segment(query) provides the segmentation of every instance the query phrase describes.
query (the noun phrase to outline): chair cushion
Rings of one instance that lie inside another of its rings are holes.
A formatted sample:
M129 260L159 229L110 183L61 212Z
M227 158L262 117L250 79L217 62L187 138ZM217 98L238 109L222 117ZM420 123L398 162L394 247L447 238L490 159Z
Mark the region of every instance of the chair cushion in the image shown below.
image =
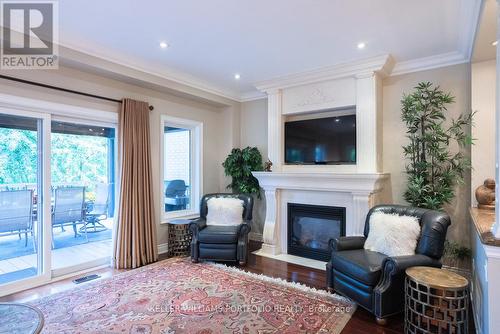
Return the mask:
M232 243L237 243L238 238L238 234L240 226L232 225L234 226L224 226L210 225L212 226L207 225L206 227L201 230L198 235L198 239L200 243L204 243L215 244L223 243L227 244Z
M342 272L346 275L355 279L367 285L374 286L377 284L380 278L382 269L382 262L387 256L383 254L363 249L356 249L358 250L353 250L334 252L331 258L333 270Z
M223 198L225 197L217 198L215 197L208 200L207 204L208 208L208 212L206 217L207 221L207 225L218 225L223 226L238 225L242 223L242 217L244 208L243 205L243 201L237 198Z
M412 216L402 215L380 212L374 212L371 216L369 221L370 227L368 236L364 245L364 249L382 253L389 256L403 256L414 255L420 233L420 229L419 218Z

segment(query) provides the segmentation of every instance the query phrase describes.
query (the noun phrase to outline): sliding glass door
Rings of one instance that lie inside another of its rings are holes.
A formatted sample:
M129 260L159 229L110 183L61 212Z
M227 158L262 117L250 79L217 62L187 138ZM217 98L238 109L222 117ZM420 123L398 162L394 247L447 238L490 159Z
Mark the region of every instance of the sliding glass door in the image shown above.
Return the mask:
M47 114L17 110L5 110L0 107L0 296L48 282L51 278L84 270L109 263L112 252L112 236L115 207L115 177L116 161L115 125L111 123L102 123L64 118Z
M115 130L112 125L85 122L65 119L61 120L52 120L51 150L52 220L51 224L52 246L52 264L53 276L58 276L109 263L112 250L112 237L115 201Z
M49 115L25 112L19 113L14 112L4 113L0 108L0 284L2 291L17 290L21 286L27 286L50 280L49 237L45 226L50 219L50 192L47 186L49 181L48 173L50 168L46 154L50 151L48 140L50 133L50 119Z

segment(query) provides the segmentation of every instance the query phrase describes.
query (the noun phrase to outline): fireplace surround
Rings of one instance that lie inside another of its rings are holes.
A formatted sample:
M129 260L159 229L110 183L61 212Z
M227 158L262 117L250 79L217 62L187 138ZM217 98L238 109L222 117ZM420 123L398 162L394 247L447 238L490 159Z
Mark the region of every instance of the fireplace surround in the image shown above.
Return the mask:
M257 254L324 269L324 262L290 254L288 235L288 203L310 205L345 207L345 236L362 235L365 218L370 208L376 204L392 202L392 193L390 187L390 175L383 172L382 109L382 78L391 72L394 62L390 56L384 55L372 58L296 74L258 83L256 87L267 94L268 106L268 157L273 164L273 172L253 172L265 194L266 212L262 238L263 244ZM298 117L302 119L313 118L326 112L338 117L345 108L355 109L356 118L356 164L320 165L294 165L285 163L285 145L284 126L286 121Z
M342 236L345 236L345 208L328 206L311 205L292 203L287 203L288 213L288 254L295 255L327 262L330 258L329 245L330 239Z

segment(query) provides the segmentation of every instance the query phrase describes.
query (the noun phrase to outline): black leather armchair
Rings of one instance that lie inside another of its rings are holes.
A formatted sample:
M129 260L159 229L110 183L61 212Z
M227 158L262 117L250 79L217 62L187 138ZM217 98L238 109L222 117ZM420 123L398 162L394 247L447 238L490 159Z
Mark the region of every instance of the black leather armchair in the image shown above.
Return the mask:
M191 252L192 263L201 260L228 261L237 261L241 265L245 265L247 260L248 233L251 231L251 225L253 206L253 197L241 194L229 194L219 193L217 194L208 194L202 197L200 208L200 218L190 223L189 227L192 233ZM206 218L208 210L207 204L208 200L215 197L226 197L237 198L243 201L244 208L242 219L242 224L235 226L207 226L206 222Z
M395 205L381 205L371 209L366 218L364 232L364 236L354 236L342 237L330 240L330 247L332 251L331 259L327 264L327 282L329 291L335 291L352 299L359 305L375 315L379 324L385 324L387 317L403 311L404 307L404 289L405 269L414 266L422 266L441 267L440 259L443 253L446 234L451 218L445 213L438 211ZM380 253L366 250L363 247L369 232L369 222L371 214L378 211L418 217L421 225L421 234L417 244L415 255L390 257Z

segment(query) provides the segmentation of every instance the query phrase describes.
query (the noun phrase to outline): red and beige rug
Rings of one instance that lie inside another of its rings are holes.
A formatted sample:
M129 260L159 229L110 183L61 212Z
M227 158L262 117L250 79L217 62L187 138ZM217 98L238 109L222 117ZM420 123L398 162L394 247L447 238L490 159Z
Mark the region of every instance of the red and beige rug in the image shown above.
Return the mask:
M192 264L187 259L178 259L165 260L142 268L122 273L108 279L97 281L81 287L43 298L32 303L43 312L45 319L43 333L156 333L160 334L187 333L340 333L356 308L349 300L301 285L259 275L250 274L234 268L211 264Z

